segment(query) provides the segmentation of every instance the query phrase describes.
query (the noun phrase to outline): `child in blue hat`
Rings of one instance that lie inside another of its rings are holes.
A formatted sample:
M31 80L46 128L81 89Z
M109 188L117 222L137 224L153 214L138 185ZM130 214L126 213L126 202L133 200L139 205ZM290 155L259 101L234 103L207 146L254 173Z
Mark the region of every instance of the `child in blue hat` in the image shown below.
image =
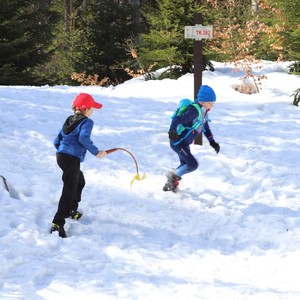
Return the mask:
M170 146L174 152L178 154L180 164L174 172L169 172L167 175L167 181L162 189L165 191L171 191L176 193L181 179L183 175L195 171L198 167L198 163L194 156L191 154L190 147L196 137L202 132L204 133L210 144L218 154L220 150L220 146L214 139L213 135L209 127L208 120L208 113L216 101L216 95L213 89L207 85L203 85L199 90L197 97L193 105L188 106L187 110L181 114L174 117L170 126L169 132ZM201 121L198 127L191 129L201 113L202 115ZM182 132L178 133L177 129L181 124L185 128Z

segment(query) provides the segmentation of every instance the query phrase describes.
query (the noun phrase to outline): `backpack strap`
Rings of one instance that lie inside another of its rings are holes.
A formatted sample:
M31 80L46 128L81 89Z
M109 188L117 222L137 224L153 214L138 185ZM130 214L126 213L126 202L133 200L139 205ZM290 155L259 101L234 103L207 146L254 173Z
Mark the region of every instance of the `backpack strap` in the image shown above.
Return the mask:
M198 115L198 116L192 127L185 127L184 130L187 129L188 129L188 132L182 138L175 142L173 142L173 145L178 145L180 143L189 136L192 132L193 131L201 125L203 125L203 114L201 108L195 103L194 103L190 105L194 107L197 109Z
M202 120L202 111L199 105L195 103L191 104L191 106L195 107L197 109L198 113L198 119L201 118Z

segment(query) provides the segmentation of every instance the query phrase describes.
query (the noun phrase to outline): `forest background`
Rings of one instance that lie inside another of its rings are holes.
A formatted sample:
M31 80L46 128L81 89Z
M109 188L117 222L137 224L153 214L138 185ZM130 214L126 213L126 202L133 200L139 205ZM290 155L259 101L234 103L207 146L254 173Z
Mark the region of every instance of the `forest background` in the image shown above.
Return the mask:
M292 61L290 72L299 72L300 50L300 0L186 0L103 0L1 0L0 11L0 85L99 85L103 86L116 85L136 76L145 75L150 79L153 71L166 67L160 78L176 78L189 72L193 73L193 54L194 40L184 39L184 26L194 25L194 13L202 13L205 25L213 25L214 37L210 40L203 40L204 52L204 68L213 70L213 61L236 63L237 68L245 69L245 74L251 70L251 65L259 59L270 60Z

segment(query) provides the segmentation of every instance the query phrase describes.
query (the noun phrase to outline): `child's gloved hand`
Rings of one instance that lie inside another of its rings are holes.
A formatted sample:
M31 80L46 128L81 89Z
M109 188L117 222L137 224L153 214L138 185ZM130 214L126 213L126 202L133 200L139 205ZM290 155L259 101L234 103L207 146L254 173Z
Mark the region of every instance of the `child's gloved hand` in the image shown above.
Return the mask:
M102 158L106 156L107 155L106 151L99 150L96 156L99 158Z
M212 146L216 152L217 153L219 153L220 149L220 145L214 141L211 141L210 144L211 148Z
M172 141L176 141L178 139L178 135L176 130L172 129L171 130L170 129L168 133L169 135L169 139Z

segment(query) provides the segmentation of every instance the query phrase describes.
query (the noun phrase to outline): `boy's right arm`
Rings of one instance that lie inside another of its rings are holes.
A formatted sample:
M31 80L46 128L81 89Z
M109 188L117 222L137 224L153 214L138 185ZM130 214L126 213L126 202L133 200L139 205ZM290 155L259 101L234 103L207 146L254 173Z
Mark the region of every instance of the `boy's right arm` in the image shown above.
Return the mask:
M62 138L61 130L55 139L54 141L54 145L57 150L60 144L60 142Z

